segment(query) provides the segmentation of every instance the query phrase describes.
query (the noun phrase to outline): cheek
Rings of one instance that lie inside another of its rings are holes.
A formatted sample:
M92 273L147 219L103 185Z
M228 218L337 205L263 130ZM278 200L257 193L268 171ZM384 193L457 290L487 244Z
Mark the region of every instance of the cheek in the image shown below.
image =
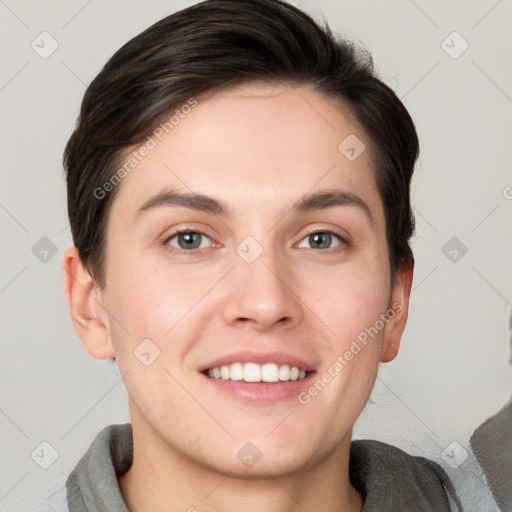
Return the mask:
M304 302L309 305L318 318L325 324L332 336L333 343L339 349L343 349L347 342L357 337L360 332L373 325L378 319L380 314L384 313L388 307L390 290L388 280L388 274L385 262L373 252L340 266L336 269L330 268L319 271L318 267L312 267L303 272L309 278L302 280Z
M109 308L115 320L111 319L111 336L116 356L116 361L121 373L126 376L124 381L131 399L145 415L166 414L168 401L178 404L183 410L187 399L179 394L170 396L170 392L180 388L171 377L181 375L181 367L190 344L196 337L186 319L205 290L198 290L199 285L186 279L184 273L165 274L154 265L141 263L140 265L120 266L110 276ZM173 422L181 421L179 416L175 416ZM184 336L184 328L188 333Z
M339 384L366 393L367 385L372 380L372 371L376 371L380 357L380 352L384 330L380 324L380 315L385 313L387 305L383 296L367 288L357 286L351 287L345 282L346 286L333 300L320 305L324 321L332 332L328 344L324 370L331 369L331 373L334 371L343 377L337 379ZM336 369L332 367L337 363Z
M381 317L388 309L388 289L385 272L371 272L368 266L365 272L357 271L353 268L345 274L341 271L337 278L332 277L324 282L329 293L315 293L314 311L328 328L329 335L324 338L322 366L311 386L299 398L299 403L308 407L319 418L328 423L334 421L348 428L356 419L367 401L374 384L380 358L380 351L385 330Z
M198 276L191 267L182 267L171 271L157 261L148 261L142 258L137 261L122 263L110 274L108 284L110 291L108 298L109 309L115 319L111 321L112 339L116 350L121 353L132 353L144 339L151 339L162 352L172 350L175 356L186 350L186 339L182 339L183 335L183 328L187 328L191 340L195 337L188 319L196 315L200 300L206 294L213 283L211 275ZM180 343L174 342L180 335ZM174 357L166 361L180 360Z
M354 411L358 414L370 394L378 367L382 342L386 324L381 320L381 315L385 314L389 307L389 278L385 260L380 257L377 251L373 251L361 258L341 267L338 272L317 275L315 281L310 283L304 291L304 296L310 295L313 311L327 328L322 331L329 333L325 338L323 368L318 377L321 381L311 394L320 393L325 383L327 390L321 392L323 402L329 404L342 415L349 411Z

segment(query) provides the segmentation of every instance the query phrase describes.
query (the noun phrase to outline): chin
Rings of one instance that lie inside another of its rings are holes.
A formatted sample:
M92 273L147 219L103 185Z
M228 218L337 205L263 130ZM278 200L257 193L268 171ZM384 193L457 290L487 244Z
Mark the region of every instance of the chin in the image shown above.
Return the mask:
M218 473L235 478L256 480L261 479L267 479L270 477L282 477L304 471L315 465L321 458L316 450L311 450L310 454L286 451L281 449L277 452L266 448L258 449L254 443L253 447L244 445L242 448L233 452L233 456L226 457L226 453L219 454L214 460L209 457L201 460L200 463L207 466L212 470Z

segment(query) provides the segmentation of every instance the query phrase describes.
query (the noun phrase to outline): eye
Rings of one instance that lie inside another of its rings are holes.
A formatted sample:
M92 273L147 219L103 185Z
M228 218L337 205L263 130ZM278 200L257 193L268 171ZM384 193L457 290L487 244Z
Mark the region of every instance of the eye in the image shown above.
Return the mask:
M172 234L165 240L165 244L177 250L192 253L199 253L208 248L208 244L205 239L212 241L209 237L203 233L191 230L181 230ZM344 245L348 247L349 243L339 234L332 231L324 230L317 230L306 235L302 240L307 240L311 247L308 248L326 250L337 246ZM333 242L338 242L333 244Z
M334 246L344 245L348 245L347 241L340 235L331 231L320 231L322 230L310 233L304 238L301 240L308 240L308 242L314 246L309 248L328 249L332 247L331 243L337 239L338 243Z
M169 236L165 241L165 243L177 249L182 250L189 252L199 251L206 247L201 245L201 239L205 238L211 241L208 236L200 232L183 230L175 233ZM176 239L178 246L171 243L174 239Z

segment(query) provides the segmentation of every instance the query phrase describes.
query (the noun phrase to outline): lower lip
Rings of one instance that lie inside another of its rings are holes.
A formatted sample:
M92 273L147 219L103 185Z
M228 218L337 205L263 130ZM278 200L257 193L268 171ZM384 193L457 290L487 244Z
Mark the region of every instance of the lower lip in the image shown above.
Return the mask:
M301 380L270 383L264 382L250 383L243 381L237 381L212 378L202 373L200 375L219 391L239 400L256 403L268 403L288 400L297 398L301 391L310 385L311 379L315 372L311 372L305 378Z

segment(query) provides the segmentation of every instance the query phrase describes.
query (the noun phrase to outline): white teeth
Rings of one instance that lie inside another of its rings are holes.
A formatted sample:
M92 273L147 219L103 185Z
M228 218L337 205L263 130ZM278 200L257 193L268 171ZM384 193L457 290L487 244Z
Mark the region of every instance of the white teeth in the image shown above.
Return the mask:
M220 371L221 369L221 378L224 380L228 380L230 377L230 370L228 366L221 366Z
M247 363L244 367L244 376L243 380L247 382L261 382L261 371L260 366L254 363Z
M262 366L261 371L261 380L264 382L275 382L279 381L279 374L278 367L275 363L270 363Z
M208 370L207 375L212 378L218 379L251 382L276 382L301 380L306 377L306 371L295 366L291 367L287 364L281 365L274 363L268 363L263 365L259 365L255 363L244 363L236 362L229 365L225 365L213 368Z
M233 363L230 368L230 376L231 380L234 380L239 381L244 379L244 368L242 364L240 363Z
M279 380L283 381L290 380L290 369L289 365L286 364L279 367Z

